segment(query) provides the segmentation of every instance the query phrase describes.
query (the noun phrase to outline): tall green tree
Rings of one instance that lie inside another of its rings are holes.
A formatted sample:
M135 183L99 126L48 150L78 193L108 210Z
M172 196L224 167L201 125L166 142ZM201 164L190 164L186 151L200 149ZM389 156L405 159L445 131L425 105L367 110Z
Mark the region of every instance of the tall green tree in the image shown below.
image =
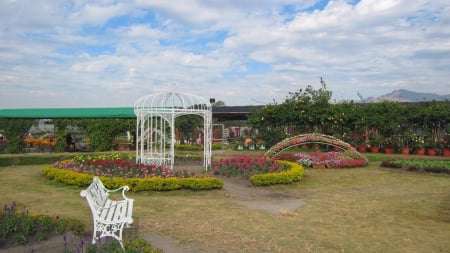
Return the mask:
M4 132L3 134L7 137L6 153L18 153L22 152L23 148L23 137L27 130L28 132L34 121L33 119L13 119L5 118L0 120L0 127Z

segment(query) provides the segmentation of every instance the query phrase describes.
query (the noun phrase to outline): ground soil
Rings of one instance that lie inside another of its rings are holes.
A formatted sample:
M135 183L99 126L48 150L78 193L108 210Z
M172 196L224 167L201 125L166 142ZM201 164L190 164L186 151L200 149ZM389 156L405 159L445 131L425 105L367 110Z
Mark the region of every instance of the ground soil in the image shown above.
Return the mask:
M275 193L260 187L253 187L248 180L235 178L229 178L223 177L224 185L223 189L229 194L230 198L238 204L247 208L266 211L275 214L285 214L293 212L304 205L305 198L300 196L292 196L281 193ZM22 246L10 246L6 248L0 248L0 253L60 253L67 249L67 252L77 252L77 247L80 247L81 242L86 243L90 243L91 238L88 236L79 236L69 233L64 241L64 236L54 236L49 239L42 242L36 242ZM195 253L195 249L180 248L170 237L156 234L150 234L144 235L140 234L139 236L152 244L153 248L158 248L168 253Z

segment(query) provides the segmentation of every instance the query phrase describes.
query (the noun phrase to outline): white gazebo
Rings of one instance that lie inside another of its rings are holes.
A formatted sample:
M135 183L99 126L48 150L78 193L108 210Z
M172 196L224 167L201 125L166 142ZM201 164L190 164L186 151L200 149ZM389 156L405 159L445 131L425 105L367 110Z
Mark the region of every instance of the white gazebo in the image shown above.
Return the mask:
M204 150L203 161L205 169L207 169L211 161L212 112L210 102L203 98L195 95L171 91L152 94L140 98L135 102L134 111L137 117L136 132L136 163L164 165L173 169L174 162L175 130L175 118L185 115L200 115L203 119L203 144Z

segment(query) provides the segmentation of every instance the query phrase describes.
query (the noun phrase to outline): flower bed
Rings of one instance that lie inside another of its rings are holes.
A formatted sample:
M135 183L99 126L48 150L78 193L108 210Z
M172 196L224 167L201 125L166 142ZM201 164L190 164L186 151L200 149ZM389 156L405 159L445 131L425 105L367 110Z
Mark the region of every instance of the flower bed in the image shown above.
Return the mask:
M284 165L273 160L262 157L252 157L245 155L241 156L233 157L226 159L222 159L219 161L212 162L211 166L213 175L230 176L241 176L247 178L255 174L270 173L284 171L288 170L289 166Z
M304 168L298 164L287 161L282 161L269 159L262 157L239 156L226 159L222 159L219 161L212 163L212 173L215 175L228 176L226 177L236 176L246 178L248 178L253 185L258 186L263 186L277 184L288 184L299 181L304 176Z
M69 160L58 161L53 164L53 167L61 169L70 170L76 172L99 176L110 177L135 178L142 178L161 177L165 178L174 177L186 178L195 176L195 172L190 172L185 169L178 169L171 170L165 166L151 164L151 165L136 164L133 156L126 156L118 154L112 154L114 155L91 156L81 155Z
M93 176L99 176L104 184L107 188L114 189L124 185L128 185L131 191L162 191L186 189L197 190L219 189L223 187L223 182L219 179L204 175L196 176L194 172L190 172L186 169L172 170L165 166L136 164L133 157L116 154L104 156L78 156L72 159L55 162L53 166L42 169L42 174L48 178L69 185L85 186L89 185L92 181Z
M395 160L383 161L381 165L383 167L399 169L410 171L426 172L443 173L450 174L450 160L430 160L408 159L398 159L400 160Z
M344 168L361 167L367 165L367 161L361 158L352 156L350 153L342 152L336 152L332 151L330 152L322 152L300 153L292 153L282 154L277 157L278 159L296 162L306 167L318 168L322 167L331 168Z

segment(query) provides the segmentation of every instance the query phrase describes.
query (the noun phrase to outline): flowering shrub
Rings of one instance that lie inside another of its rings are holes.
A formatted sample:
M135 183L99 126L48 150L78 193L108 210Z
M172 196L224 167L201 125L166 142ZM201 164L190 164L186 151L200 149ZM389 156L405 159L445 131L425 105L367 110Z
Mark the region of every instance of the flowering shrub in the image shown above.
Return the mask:
M136 164L133 156L117 154L99 156L85 155L76 156L72 159L55 162L52 167L47 167L42 169L41 173L51 180L54 180L69 185L76 185L81 187L89 185L92 181L93 176L99 176L106 187L111 189L115 189L124 185L128 185L131 191L164 191L185 189L198 190L219 189L223 187L223 181L206 175L196 176L194 172L190 172L185 169L174 169L172 170L165 166Z
M315 165L323 165L328 168L343 168L360 167L366 165L367 161L358 157L354 157L350 154L345 152L323 152L325 153L317 152L310 153L292 153L279 155L277 158L282 160L293 161L297 162L302 165L306 167L312 167Z
M58 161L53 164L53 167L61 169L70 170L76 172L99 176L111 177L134 178L140 178L161 177L165 178L176 177L186 178L195 176L195 172L189 172L185 169L175 170L177 169L172 170L165 166L150 164L152 165L136 164L133 156L126 156L118 154L113 154L111 155L94 156L86 155L77 156L69 160Z
M289 184L295 182L300 181L304 174L304 170L302 166L297 163L286 161L278 161L282 164L289 165L290 169L286 171L282 171L277 173L256 174L250 177L251 183L256 186L264 186L276 184Z
M245 155L241 156L225 159L221 159L220 161L212 162L211 166L213 175L232 176L241 176L247 178L255 174L268 173L273 173L287 170L290 166L281 164L271 159L268 159L264 157L252 157Z
M411 138L411 148L423 148L425 144L424 139L423 137L415 135L414 134Z

